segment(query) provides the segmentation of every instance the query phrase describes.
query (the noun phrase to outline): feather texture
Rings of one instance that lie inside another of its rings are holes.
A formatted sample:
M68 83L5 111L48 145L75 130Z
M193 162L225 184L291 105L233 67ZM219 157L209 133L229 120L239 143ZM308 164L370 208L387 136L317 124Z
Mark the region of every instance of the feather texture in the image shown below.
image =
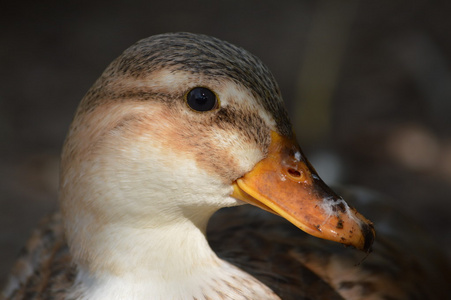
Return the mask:
M308 236L285 220L255 207L241 206L244 200L284 217L311 234L368 250L374 239L373 225L323 183L297 146L278 86L270 72L258 58L238 47L211 37L186 33L156 35L139 41L111 63L82 100L69 131L62 153L60 184L61 211L45 219L33 234L15 266L3 295L4 299L65 299L69 300L162 299L260 299L386 299L444 299L448 296L449 268L438 252L396 215L378 206L378 196L358 190L340 192L346 199L353 199L360 209L369 208L366 214L373 219L380 233L371 254L366 257L360 252ZM201 113L187 107L186 94L195 87L210 88L219 99L217 108ZM277 181L300 192L293 198L287 188L279 193L267 187ZM287 202L268 202L260 187L268 193ZM269 164L279 159L280 168L266 170Z

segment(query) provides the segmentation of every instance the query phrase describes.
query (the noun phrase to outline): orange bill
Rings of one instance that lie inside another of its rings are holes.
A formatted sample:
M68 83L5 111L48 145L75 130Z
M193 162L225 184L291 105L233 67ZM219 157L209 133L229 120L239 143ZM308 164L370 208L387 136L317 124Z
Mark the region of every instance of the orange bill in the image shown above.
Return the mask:
M235 182L232 196L283 217L299 228L307 233L317 237L342 243L366 251L370 251L375 235L373 224L345 202L341 197L337 195L321 180L303 154L294 138L287 138L272 131L271 136L272 140L268 150L267 157L257 163L253 169Z

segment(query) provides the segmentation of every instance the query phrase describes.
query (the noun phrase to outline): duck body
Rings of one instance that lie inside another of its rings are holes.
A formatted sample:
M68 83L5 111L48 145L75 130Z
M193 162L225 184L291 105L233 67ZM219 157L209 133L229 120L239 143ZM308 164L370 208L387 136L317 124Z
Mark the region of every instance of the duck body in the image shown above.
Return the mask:
M350 253L312 247L323 257L307 250L313 245L304 233L355 247L366 252L371 250L375 234L373 224L324 184L308 162L297 144L277 84L268 69L258 59L241 48L208 36L185 33L156 35L140 41L128 49L109 66L81 101L68 134L62 153L60 181L60 212L48 219L33 236L4 293L6 299L88 299L92 300L119 299L343 299L412 299L399 297L403 293L366 297L379 285L368 279L365 284L349 284L324 269L324 257L338 258L340 268L359 275L368 274L363 268L355 268L356 261ZM241 207L246 201L259 208ZM226 212L214 213L222 208L230 208Z

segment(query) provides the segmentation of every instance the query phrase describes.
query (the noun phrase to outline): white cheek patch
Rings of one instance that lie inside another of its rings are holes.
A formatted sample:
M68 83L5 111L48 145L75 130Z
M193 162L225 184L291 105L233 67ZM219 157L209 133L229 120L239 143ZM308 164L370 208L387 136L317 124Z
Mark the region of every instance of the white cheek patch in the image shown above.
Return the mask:
M263 153L258 148L253 146L252 144L244 143L242 137L237 133L226 132L226 133L218 132L212 135L212 139L215 141L215 145L225 150L229 153L230 157L240 158L234 161L237 163L239 168L242 173L247 172L252 169L255 164L263 158Z

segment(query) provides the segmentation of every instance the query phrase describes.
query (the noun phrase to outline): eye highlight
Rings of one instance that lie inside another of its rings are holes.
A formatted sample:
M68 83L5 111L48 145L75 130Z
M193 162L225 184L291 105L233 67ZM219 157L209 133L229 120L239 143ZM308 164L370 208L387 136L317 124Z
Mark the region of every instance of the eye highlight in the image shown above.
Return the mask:
M218 107L218 100L214 92L207 88L201 87L196 87L187 93L186 98L187 103L190 108L196 111L203 112L212 110Z

